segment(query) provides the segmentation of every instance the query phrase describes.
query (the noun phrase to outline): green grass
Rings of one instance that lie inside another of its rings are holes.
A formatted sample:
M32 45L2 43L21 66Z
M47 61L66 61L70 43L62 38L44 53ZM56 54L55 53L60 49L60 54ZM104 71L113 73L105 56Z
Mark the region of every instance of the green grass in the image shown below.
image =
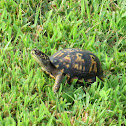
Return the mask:
M89 0L80 1L74 0L66 0L62 1L58 0L51 1L43 0L38 0L34 1L28 0L17 0L16 2L12 0L1 0L0 3L0 125L5 126L16 126L41 125L46 126L61 125L68 126L72 125L76 126L81 125L87 125L104 126L108 125L112 126L116 125L120 126L126 125L126 8L124 0ZM72 85L67 84L64 79L58 92L55 95L52 90L54 80L44 73L42 71L40 67L31 56L30 51L35 47L48 55L51 55L57 51L66 48L80 48L84 50L89 50L97 55L102 63L105 77L105 83L98 80L89 87L77 86L73 81Z

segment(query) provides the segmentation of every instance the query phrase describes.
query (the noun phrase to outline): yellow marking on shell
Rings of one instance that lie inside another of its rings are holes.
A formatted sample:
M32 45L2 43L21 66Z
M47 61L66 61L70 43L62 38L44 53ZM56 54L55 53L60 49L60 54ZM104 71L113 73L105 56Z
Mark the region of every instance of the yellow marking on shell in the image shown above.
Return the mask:
M89 70L89 74L91 71L95 71L93 72L97 73L97 64L95 60L94 61L95 57L92 55L90 55L91 61L91 65ZM93 70L91 69L93 68ZM94 69L93 67L94 66Z
M60 67L58 66L60 65L56 65L56 68Z
M59 58L60 62L64 62L62 61L64 60L60 59Z
M73 67L74 68L80 71L82 70L82 65L76 64L74 64Z
M81 72L82 68L82 65L80 65L79 69Z
M54 58L60 55L60 54L64 54L60 52L54 55L56 56L52 57Z
M78 69L78 64L74 64L73 68Z
M83 66L83 71L85 71L85 66Z
M70 55L68 55L64 57L65 61L67 62L71 62L71 60Z
M73 52L75 50L71 49L66 49L68 50L64 50L64 52Z
M63 50L63 52L67 52L67 50Z
M84 63L84 59L82 59L82 55L84 54L78 53L77 52L76 57L77 57L75 61L76 62L80 62Z
M68 64L64 65L67 67L65 68L69 68L70 65Z
M63 65L66 65L65 61L64 63L63 61Z
M65 54L63 53L62 53L57 56L60 57Z

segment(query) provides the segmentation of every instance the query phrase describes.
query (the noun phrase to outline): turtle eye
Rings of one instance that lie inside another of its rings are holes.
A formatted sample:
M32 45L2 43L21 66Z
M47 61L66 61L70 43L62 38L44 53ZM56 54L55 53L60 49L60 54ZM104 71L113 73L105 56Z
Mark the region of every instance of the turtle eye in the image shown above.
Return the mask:
M40 56L41 54L41 52L37 50L35 50L35 53Z

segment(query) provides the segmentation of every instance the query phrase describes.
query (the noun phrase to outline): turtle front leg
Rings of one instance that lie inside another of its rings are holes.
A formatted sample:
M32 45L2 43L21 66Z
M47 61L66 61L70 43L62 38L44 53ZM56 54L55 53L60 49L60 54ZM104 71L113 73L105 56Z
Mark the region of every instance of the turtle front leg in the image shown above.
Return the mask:
M61 82L64 76L62 75L64 74L58 74L56 77L54 87L53 85L53 90L55 94L57 92L60 86L60 82Z

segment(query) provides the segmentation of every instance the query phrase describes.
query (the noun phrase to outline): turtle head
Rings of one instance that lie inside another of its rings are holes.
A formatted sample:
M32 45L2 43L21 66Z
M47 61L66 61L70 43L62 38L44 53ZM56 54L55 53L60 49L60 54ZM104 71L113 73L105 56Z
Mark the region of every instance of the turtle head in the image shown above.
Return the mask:
M42 52L36 49L32 49L31 54L32 56L35 60L42 68L44 71L48 71L49 63L50 65L50 60L48 56Z

